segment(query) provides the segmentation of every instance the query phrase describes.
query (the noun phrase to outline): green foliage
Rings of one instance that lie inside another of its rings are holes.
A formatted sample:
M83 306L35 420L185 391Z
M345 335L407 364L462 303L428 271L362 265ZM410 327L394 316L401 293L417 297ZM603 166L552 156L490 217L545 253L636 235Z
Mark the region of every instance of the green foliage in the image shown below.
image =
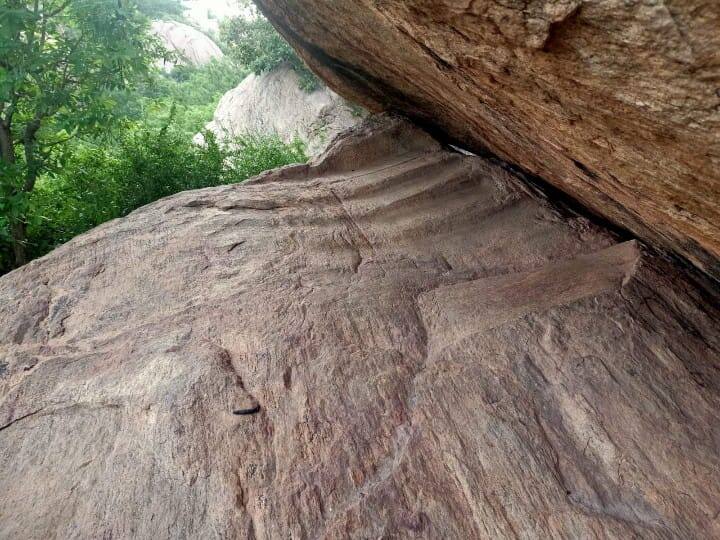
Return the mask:
M0 167L0 193L4 195L3 215L11 230L17 265L25 262L27 200L41 174L62 165L68 141L80 135L99 131L118 120L109 91L127 87L147 73L152 59L160 54L159 44L147 33L148 21L133 0L3 0L0 4Z
M163 197L186 190L240 182L263 171L287 164L307 161L301 142L285 144L276 137L241 137L227 147L218 145L210 132L205 134L206 143L203 147L192 144L183 132L172 126L155 130L139 128L126 130L114 146L81 143L60 172L41 179L29 200L31 219L28 226L29 254L38 257L76 236L108 220L125 215L137 208ZM11 269L7 229L0 220L0 274Z
M25 1L5 0L5 5L0 8L0 100L4 119L14 140L24 139L28 134L35 136L39 159L44 155L43 150L61 142L78 131L95 129L113 119L113 103L108 97L108 90L124 88L147 73L150 60L159 53L159 44L147 34L147 20L131 2L114 0L83 0L36 2L37 8L31 10Z
M298 139L289 144L284 143L277 135L267 136L246 135L231 139L225 148L228 153L228 163L231 168L231 173L227 179L229 183L236 183L257 175L262 172L288 164L307 162L304 143ZM213 135L205 132L205 138Z
M183 190L239 182L271 168L307 160L301 143L284 144L276 137L243 137L221 147L210 133L205 133L206 146L194 146L190 140L210 120L221 96L243 79L249 70L263 71L289 61L311 88L318 83L286 43L259 14L245 24L237 21L226 24L232 54L201 67L178 66L169 74L152 67L165 53L157 40L149 35L149 17L182 19L181 1L175 0L0 0L0 248L0 275L29 259L43 255L63 242L110 219L120 217L145 204Z
M225 20L220 27L220 39L230 55L251 71L258 74L270 71L283 63L288 63L300 76L302 87L309 92L317 88L320 83L313 73L309 70L291 47L262 14L250 3L247 7L249 15Z
M248 72L230 58L226 57L220 59L215 59L200 67L177 65L170 74L162 72L156 73L136 87L126 91L116 92L113 96L118 114L130 119L143 122L148 128L158 128L165 124L172 110L175 127L190 137L202 130L207 122L211 120L217 104L224 93L238 85Z

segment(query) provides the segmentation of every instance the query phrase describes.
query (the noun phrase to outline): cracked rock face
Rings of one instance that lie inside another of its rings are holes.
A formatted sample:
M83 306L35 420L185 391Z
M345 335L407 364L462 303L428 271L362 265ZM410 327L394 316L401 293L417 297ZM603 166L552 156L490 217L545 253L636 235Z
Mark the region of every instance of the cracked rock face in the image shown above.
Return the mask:
M247 184L183 193L160 201L82 235L43 258L0 278L0 538L498 538L503 537L706 538L720 535L720 372L717 297L634 241L623 241L583 219L552 208L496 163L444 150L426 135L398 121L372 119L334 143L321 160L268 173Z
M720 280L720 3L714 0L460 0L361 0L341 2L333 0L256 0L268 17L314 69L336 92L373 110L395 109L448 135L478 153L487 150L539 176L593 210L661 248L676 252Z

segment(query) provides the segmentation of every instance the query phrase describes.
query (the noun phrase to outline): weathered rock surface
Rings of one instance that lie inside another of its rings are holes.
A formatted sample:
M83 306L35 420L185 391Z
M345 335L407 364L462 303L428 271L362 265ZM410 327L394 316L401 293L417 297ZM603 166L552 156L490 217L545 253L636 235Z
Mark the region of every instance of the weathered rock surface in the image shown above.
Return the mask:
M316 156L323 152L334 138L341 132L358 123L362 118L362 113L352 109L345 100L323 85L310 93L301 87L300 78L290 66L282 65L274 70L260 75L251 74L221 98L212 121L205 126L222 141L235 136L250 134L275 134L288 143L299 137L306 145L308 155ZM198 135L197 142L202 142L202 135Z
M162 61L162 67L168 71L172 69L176 63L183 63L195 66L202 66L214 59L218 59L223 57L222 51L210 37L190 26L173 21L153 21L151 28L152 32L160 39L166 49L176 54L178 58L178 62L168 59Z
M478 152L486 149L538 175L597 212L659 246L679 253L716 278L720 277L720 2L712 0L464 0L360 0L349 2L326 0L255 0L271 20L335 91L374 110L392 108L434 127Z
M515 176L490 161L445 151L425 135L397 122L382 126L373 121L333 144L322 160L269 173L249 184L181 193L91 231L0 280L0 538L708 538L720 536L720 368L717 297L632 240L623 242L581 218L562 214L527 192Z

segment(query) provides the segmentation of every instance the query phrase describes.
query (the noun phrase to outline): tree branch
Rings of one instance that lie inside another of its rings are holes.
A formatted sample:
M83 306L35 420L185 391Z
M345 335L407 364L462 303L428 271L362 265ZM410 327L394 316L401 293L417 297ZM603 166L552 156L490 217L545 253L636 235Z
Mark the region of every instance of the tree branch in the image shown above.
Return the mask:
M23 137L23 143L27 170L25 182L22 188L23 192L28 193L33 190L42 164L38 159L36 154L37 140L37 135L42 123L42 113L38 112L35 116L26 126Z
M11 129L12 117L13 114L12 105L8 107L6 113L6 104L0 104L0 160L6 163L15 163L15 152ZM5 113L5 118L3 118L3 113Z
M10 164L15 163L15 151L11 133L9 128L4 122L0 124L0 156L3 162Z

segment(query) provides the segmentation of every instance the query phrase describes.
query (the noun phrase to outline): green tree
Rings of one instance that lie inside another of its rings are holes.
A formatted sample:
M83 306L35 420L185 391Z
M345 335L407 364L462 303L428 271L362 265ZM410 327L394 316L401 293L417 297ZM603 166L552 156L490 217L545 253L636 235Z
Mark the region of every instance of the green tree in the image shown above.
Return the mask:
M160 128L133 126L120 131L110 144L80 141L60 171L42 176L30 198L31 219L28 225L29 256L39 257L75 236L111 219L123 216L135 209L158 199L181 191L241 182L266 170L292 163L306 162L304 147L300 140L286 145L276 136L238 138L230 145L219 145L211 133L205 133L206 145L194 145L187 133L175 125L171 122ZM0 274L7 270L0 259ZM0 250L4 242L0 234Z
M307 91L311 91L318 87L319 81L298 56L293 49L249 0L242 0L240 3L246 13L241 16L224 20L220 26L220 39L229 54L243 66L257 74L263 73L271 70L283 63L287 63L298 73L303 88Z
M226 92L239 84L247 74L247 70L240 67L229 56L213 60L202 66L177 64L169 74L159 70L141 83L130 89L117 91L112 94L115 105L115 114L142 124L149 128L159 128L166 124L171 111L174 111L173 123L175 127L187 133L189 139L203 129L206 123L212 119L219 100Z
M28 201L40 175L55 168L62 162L68 141L80 135L102 132L117 118L110 92L130 85L147 72L153 58L160 56L160 45L147 33L148 21L134 0L0 0L0 214L9 224L15 265L20 266L27 261L27 219Z

